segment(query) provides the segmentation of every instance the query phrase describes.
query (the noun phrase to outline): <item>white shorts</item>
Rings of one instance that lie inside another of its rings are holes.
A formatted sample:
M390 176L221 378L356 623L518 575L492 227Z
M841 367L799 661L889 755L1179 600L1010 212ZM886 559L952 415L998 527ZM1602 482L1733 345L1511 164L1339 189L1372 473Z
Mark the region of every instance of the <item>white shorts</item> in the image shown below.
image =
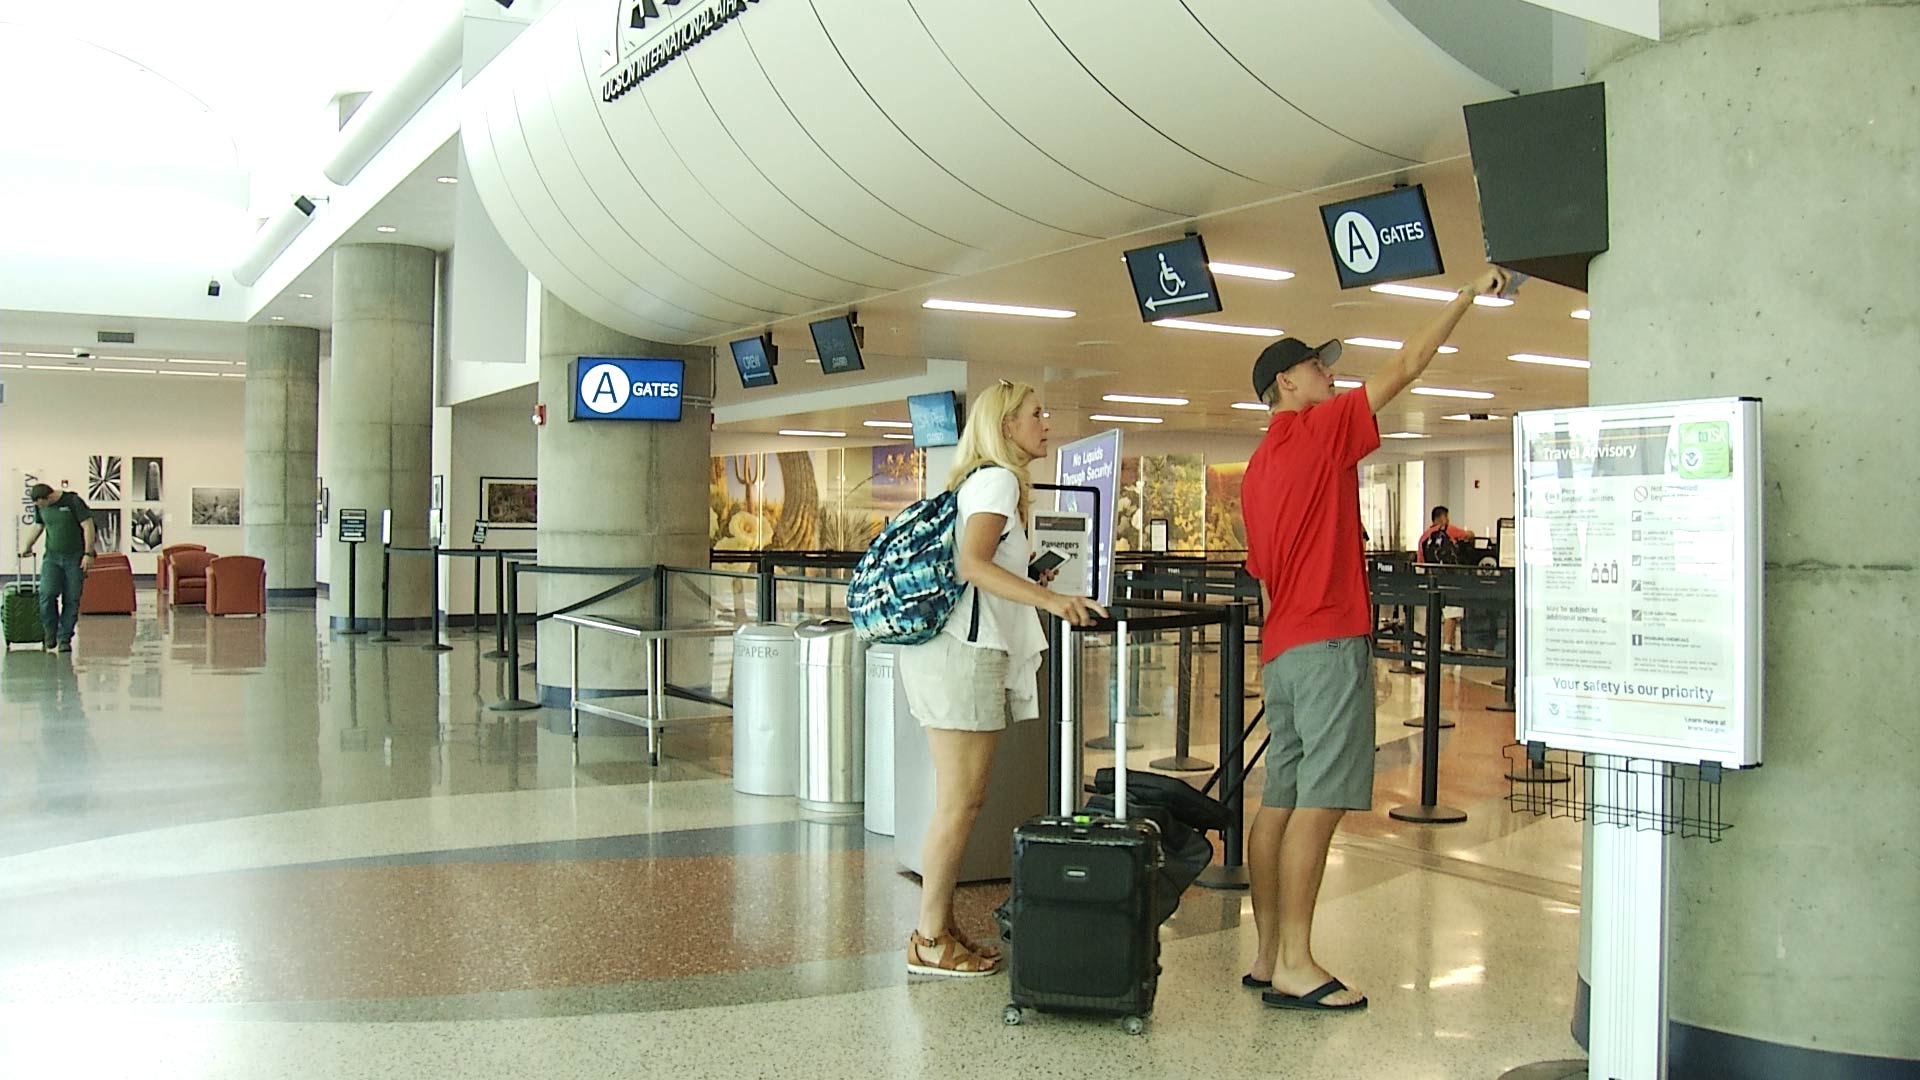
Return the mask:
M897 676L903 681L910 710L923 727L982 732L1005 730L1010 714L1006 684L1009 662L1006 651L973 646L943 633L928 643L900 648L897 655Z

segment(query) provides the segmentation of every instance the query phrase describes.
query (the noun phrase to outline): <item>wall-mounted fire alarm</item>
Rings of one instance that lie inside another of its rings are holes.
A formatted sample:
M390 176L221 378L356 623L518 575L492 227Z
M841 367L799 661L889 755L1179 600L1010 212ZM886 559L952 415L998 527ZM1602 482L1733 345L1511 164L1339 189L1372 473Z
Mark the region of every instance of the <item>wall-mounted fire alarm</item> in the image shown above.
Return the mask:
M538 427L545 426L546 420L546 407L544 403L540 403L535 405L531 418L532 423Z

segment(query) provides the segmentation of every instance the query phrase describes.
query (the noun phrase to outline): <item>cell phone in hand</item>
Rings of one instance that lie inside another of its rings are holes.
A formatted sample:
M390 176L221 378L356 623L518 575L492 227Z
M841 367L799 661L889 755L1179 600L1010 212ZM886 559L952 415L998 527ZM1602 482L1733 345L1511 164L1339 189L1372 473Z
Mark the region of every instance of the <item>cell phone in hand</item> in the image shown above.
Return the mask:
M1046 573L1062 564L1067 559L1058 552L1049 550L1043 553L1030 564L1028 572L1030 579L1037 581Z

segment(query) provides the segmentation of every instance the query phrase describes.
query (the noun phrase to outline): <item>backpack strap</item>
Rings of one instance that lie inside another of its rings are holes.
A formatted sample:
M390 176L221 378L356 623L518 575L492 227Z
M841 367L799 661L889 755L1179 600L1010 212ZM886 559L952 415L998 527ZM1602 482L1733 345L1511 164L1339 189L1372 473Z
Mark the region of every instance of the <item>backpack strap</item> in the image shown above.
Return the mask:
M977 643L978 639L980 612L979 586L975 585L973 589L973 596L972 611L967 641L971 643Z

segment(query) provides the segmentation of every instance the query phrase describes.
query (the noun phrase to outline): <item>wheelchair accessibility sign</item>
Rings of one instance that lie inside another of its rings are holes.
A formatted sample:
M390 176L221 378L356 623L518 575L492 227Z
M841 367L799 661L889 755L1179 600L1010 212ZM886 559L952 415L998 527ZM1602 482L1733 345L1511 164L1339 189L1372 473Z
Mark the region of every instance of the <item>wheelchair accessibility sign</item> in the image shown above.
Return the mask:
M674 421L681 419L684 378L684 361L670 359L640 359L593 357L581 357L575 360L571 420L633 420Z
M1159 320L1221 311L1222 307L1201 236L1192 235L1175 242L1127 251L1124 255L1143 320L1151 323Z
M1444 273L1444 269L1423 187L1418 185L1320 207L1340 284L1343 289Z

